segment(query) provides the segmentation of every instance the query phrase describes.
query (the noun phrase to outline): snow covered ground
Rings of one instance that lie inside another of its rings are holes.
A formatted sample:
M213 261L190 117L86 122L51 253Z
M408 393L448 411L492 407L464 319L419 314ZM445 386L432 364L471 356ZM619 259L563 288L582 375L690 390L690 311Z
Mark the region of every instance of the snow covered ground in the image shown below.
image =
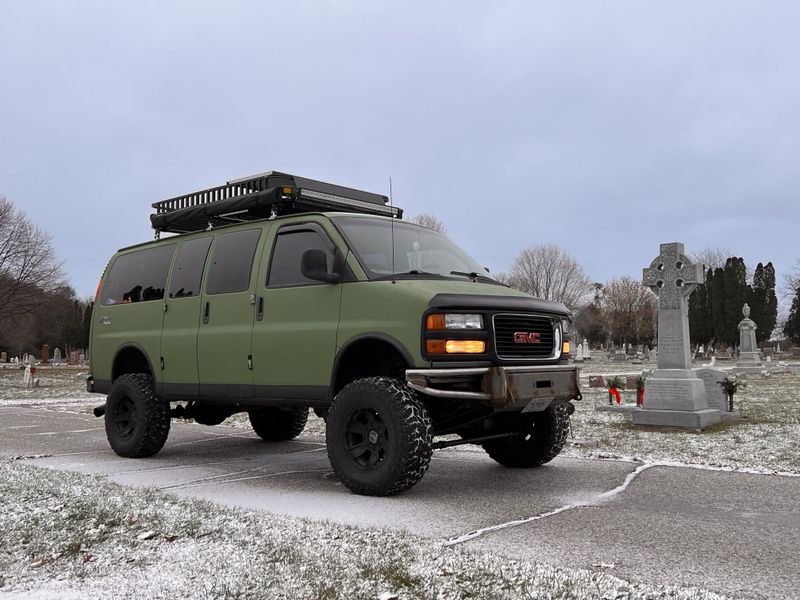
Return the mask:
M0 595L11 598L378 598L515 598L715 599L723 597L703 590L629 583L602 571L607 565L598 565L598 571L570 570L471 552L387 530L365 530L283 516L232 509L200 501L181 500L157 491L126 488L96 477L54 471L6 461L0 467Z
M611 576L601 564L596 571L573 570L485 555L391 531L354 529L345 526L233 509L198 501L181 500L161 492L125 488L96 477L40 469L13 461L0 462L0 595L12 598L253 598L264 597L289 598L721 598L703 590L632 583ZM588 374L633 373L634 366L594 361L582 365L584 400L578 404L572 423L573 442L564 452L573 456L684 463L749 471L800 474L800 376L795 362L793 373L769 377L749 376L747 388L735 396L744 419L701 433L634 429L628 415L594 411L594 405L607 402L606 390L587 388ZM23 405L86 413L103 399L85 392L81 370L70 368L41 368L39 388L24 389L20 369L0 368L0 405ZM304 436L323 435L324 422L312 416ZM234 416L225 425L248 428L246 417Z

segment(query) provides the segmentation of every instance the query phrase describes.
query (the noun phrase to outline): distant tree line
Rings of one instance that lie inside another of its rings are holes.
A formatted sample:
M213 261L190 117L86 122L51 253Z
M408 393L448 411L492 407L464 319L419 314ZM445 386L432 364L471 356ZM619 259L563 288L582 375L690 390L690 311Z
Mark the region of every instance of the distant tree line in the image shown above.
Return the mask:
M7 198L0 196L0 349L10 357L26 353L40 354L42 345L46 343L53 349L59 347L65 351L88 348L88 328L91 321L92 304L78 298L73 288L67 284L61 264L56 257L51 237L39 228Z
M751 310L750 317L758 327L756 334L757 343L762 343L769 339L776 326L778 313L775 270L771 262L766 264L758 263L752 278L752 283L748 283L747 269L743 259L739 257L729 257L723 266L714 269L708 268L705 274L705 283L698 286L689 299L689 321L692 343L701 344L717 343L728 346L738 345L739 339L738 324L743 318L742 308L746 302Z

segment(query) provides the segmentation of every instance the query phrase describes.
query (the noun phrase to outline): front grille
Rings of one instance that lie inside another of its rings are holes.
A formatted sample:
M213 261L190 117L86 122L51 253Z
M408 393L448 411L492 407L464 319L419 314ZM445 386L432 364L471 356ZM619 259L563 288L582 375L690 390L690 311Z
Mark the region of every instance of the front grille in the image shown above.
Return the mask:
M498 314L493 317L495 336L495 347L497 356L502 359L546 359L554 356L555 333L552 319L544 316L516 314ZM515 343L515 337L517 333L527 334L539 334L539 343Z

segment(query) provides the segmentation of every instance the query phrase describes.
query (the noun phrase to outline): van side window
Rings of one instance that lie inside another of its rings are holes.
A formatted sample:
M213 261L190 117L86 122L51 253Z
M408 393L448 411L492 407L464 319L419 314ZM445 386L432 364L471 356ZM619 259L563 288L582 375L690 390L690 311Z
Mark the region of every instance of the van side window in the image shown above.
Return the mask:
M169 298L175 298L190 297L199 295L203 270L212 238L211 236L195 239L184 243L179 250L173 269L169 294Z
M207 294L217 294L247 291L250 286L250 278L255 252L262 229L251 229L218 235L213 251L206 288Z
M330 244L316 231L298 230L278 234L273 253L269 274L268 287L299 285L320 284L321 282L309 279L303 276L300 268L302 255L305 250L312 249L320 249L326 252L328 260L327 264L330 271L333 259Z
M177 244L171 244L140 250L118 256L111 267L101 295L101 305L110 305L136 303L163 299L165 290L168 270Z

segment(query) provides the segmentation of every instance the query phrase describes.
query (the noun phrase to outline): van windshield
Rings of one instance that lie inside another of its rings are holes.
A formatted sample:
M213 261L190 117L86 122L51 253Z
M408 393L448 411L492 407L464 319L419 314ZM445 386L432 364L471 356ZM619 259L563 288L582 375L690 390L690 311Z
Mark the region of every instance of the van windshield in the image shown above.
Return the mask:
M344 237L371 279L387 278L397 275L416 277L443 277L457 279L468 278L495 281L488 277L487 270L445 236L435 231L412 223L395 220L393 234L391 220L366 217L338 216L331 218ZM394 258L392 254L392 238L394 238Z

